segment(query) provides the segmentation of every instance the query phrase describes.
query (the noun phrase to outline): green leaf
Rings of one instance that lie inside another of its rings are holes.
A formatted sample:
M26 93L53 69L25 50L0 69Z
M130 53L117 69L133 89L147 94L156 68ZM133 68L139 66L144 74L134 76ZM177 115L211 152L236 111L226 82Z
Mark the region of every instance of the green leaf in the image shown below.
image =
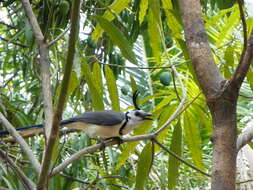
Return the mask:
M77 88L79 84L79 80L78 80L76 72L72 71L71 74L69 85L67 94L67 98L72 92L73 94L73 91Z
M167 24L170 29L172 32L172 36L177 37L175 38L181 39L183 38L182 33L182 28L181 24L177 18L174 12L173 7L171 0L162 0L162 4L163 8L165 11L166 18Z
M169 156L168 167L168 190L173 190L177 183L177 180L179 176L179 171L180 161L173 157L174 156ZM182 153L182 129L180 125L180 120L174 128L170 148L170 150L176 154L180 157Z
M120 106L119 102L118 91L116 81L113 73L111 69L107 66L105 66L105 76L108 89L110 98L111 100L112 105L112 109L116 111L120 111Z
M224 19L225 24L226 23L221 29L221 31L218 38L220 39L216 41L216 46L219 47L223 45L227 42L228 37L230 37L234 31L234 29L240 22L240 20L239 9L235 9L230 15L228 18Z
M173 104L166 107L167 108L162 108L161 111L161 115L159 117L158 124L158 128L161 128L172 114L173 114L176 109L178 105L177 104ZM163 142L166 138L168 136L168 132L169 128L168 126L164 131L162 131L160 135L156 138L161 142ZM155 150L159 150L159 146L158 148Z
M135 190L141 190L145 189L144 186L145 186L145 182L148 177L150 170L152 166L154 151L154 147L152 143L148 143L143 149L139 157L139 159L137 169Z
M162 56L161 44L162 40L161 39L161 32L162 28L161 27L160 14L156 11L159 11L155 9L158 7L160 7L159 3L157 0L149 0L149 6L150 8L148 14L148 33L152 50L153 56L158 65L161 61L161 54ZM156 15L158 15L158 18L156 18Z
M89 87L91 95L93 108L96 110L104 110L103 98L99 92L98 88L96 84L96 79L93 77L88 64L83 64L83 73L86 81Z
M226 15L231 12L235 10L236 9L238 9L238 5L236 5L232 7L231 8L219 11L217 14L214 14L216 15L210 18L204 17L205 25L205 27L206 29L213 25L216 25L219 20Z
M8 187L8 189L14 189L12 190L18 189L14 187L15 185L11 183L11 180L9 180L3 176L1 176L1 177L5 183Z
M128 7L128 4L132 1L130 0L116 0L107 8L110 10L108 10L104 13L103 18L107 19L108 21L112 21L115 17L114 13L115 14L118 14L123 10ZM99 25L98 24L92 34L92 39L96 41L98 40L98 39L102 34L104 28Z
M230 46L229 45L225 51L224 60L225 58L224 71L224 77L228 79L232 76L231 68L233 67L234 63L234 48Z
M159 110L168 105L172 102L172 100L176 98L175 95L166 95L168 96L164 97L162 101L157 104L153 111L155 111Z
M142 23L144 20L144 18L146 14L148 7L148 2L150 1L146 0L141 0L140 4L139 17L139 24L143 24Z
M31 26L28 20L25 20L25 37L28 43L31 43L32 42L34 37L33 34L31 27Z
M104 90L103 86L102 75L100 65L97 63L96 62L93 66L93 80L96 81L98 91L99 91L101 98L103 95L103 88Z
M127 39L123 34L116 26L106 19L100 16L94 16L93 18L97 19L96 20L105 31L108 35L114 44L118 46L122 53L124 57L134 64L137 64L137 60L135 55L133 51L132 52L132 47L128 40Z
M198 126L196 123L199 118L195 118L193 114L187 110L183 115L183 123L185 135L189 150L191 156L194 163L198 168L202 169L204 168L203 164L202 155L201 144L201 140Z
M135 151L135 147L140 143L138 142L129 142L131 143L127 143L126 145L123 145L123 150L118 159L117 166L116 164L116 169L118 169L123 165L130 155L131 154Z

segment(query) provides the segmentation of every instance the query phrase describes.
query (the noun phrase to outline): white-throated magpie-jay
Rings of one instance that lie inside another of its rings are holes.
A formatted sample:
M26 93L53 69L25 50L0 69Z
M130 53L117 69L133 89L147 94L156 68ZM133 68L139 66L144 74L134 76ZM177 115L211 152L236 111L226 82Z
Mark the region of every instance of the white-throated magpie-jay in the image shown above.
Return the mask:
M110 110L98 111L90 112L86 112L82 114L66 120L62 120L60 123L60 127L66 127L70 129L76 129L81 130L87 133L90 137L97 136L104 138L108 138L121 136L129 133L140 124L146 120L153 120L149 117L153 115L145 112L138 107L137 100L138 92L136 91L133 96L133 102L135 110L128 111L124 113ZM26 134L30 134L42 132L44 125L42 124L36 124L38 125L28 126L15 129L21 132L22 136L26 136ZM0 131L0 135L8 134L8 131Z

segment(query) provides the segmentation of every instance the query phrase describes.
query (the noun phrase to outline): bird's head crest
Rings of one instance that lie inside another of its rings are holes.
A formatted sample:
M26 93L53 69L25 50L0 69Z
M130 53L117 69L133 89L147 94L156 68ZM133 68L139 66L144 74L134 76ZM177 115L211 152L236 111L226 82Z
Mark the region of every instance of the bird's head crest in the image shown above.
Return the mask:
M136 110L141 110L137 102L137 99L140 92L137 90L133 93L133 97L132 98L134 106Z

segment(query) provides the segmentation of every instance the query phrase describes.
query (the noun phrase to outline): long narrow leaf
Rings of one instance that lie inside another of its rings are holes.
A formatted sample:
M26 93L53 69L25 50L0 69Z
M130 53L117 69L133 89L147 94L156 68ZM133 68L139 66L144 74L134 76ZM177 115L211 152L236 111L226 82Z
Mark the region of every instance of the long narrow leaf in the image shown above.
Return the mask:
M195 118L188 110L184 113L183 117L184 129L185 135L189 150L191 156L194 163L198 168L202 169L204 168L203 164L202 155L201 144L201 140L199 130L197 123L199 123L196 121L200 118Z
M132 1L130 0L116 0L107 8L110 10L108 10L104 13L103 18L107 19L108 21L112 21L115 17L114 13L115 14L118 14L123 10L128 7L128 4ZM97 25L95 29L92 34L92 39L96 41L97 41L100 36L101 36L103 31L103 26L102 29L100 25ZM114 14L111 13L113 12Z
M135 55L133 51L130 43L127 39L123 34L116 26L106 19L100 16L94 16L94 17L96 20L108 35L114 44L118 46L122 53L124 57L134 64L137 64L137 60Z
M154 14L158 14L156 9L157 5L154 4L160 3L158 1L154 0L149 0L149 8L150 8L148 12L148 34L150 38L150 44L152 49L153 55L153 56L158 64L161 62L161 57L162 53L161 48L161 41L162 43L161 36L161 29L160 14L159 14L159 18L157 18L156 19Z
M96 81L96 85L101 97L103 96L103 88L104 90L103 85L103 83L101 70L100 65L96 63L96 64L93 65L93 80Z
M144 18L146 14L148 7L148 2L150 1L146 0L141 0L140 5L139 18L139 22L141 25L144 20Z
M154 148L152 143L148 143L143 149L139 158L137 170L136 179L136 183L135 190L143 190L145 185L145 181L147 180L152 164L153 160Z
M180 161L175 158L171 156L169 157L168 168L168 188L169 190L173 190L176 185L178 177L179 177L179 171ZM180 125L180 122L178 122L174 129L171 143L170 150L179 156L181 156L182 150L182 129Z
M120 111L120 107L119 100L118 91L116 81L113 73L111 69L107 66L105 66L105 76L108 89L110 98L111 99L112 109L118 111Z
M98 89L97 88L95 79L93 79L91 72L89 68L88 64L84 64L83 69L83 73L90 90L92 101L93 108L96 110L104 110L103 98L100 94Z

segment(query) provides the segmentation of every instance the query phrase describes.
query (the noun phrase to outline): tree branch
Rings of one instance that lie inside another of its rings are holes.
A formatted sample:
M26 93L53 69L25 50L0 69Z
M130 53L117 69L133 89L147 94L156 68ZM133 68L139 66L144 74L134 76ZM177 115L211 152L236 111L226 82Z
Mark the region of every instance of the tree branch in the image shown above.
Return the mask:
M238 136L237 141L237 152L245 145L253 140L253 122L250 122L245 128L242 133Z
M39 175L40 169L40 164L36 158L34 156L32 151L29 147L25 141L12 125L11 125L1 112L0 113L0 121L6 129L16 140L16 142L18 142L21 148L24 152L30 161L33 167Z
M190 163L183 159L173 152L166 147L158 141L155 139L151 139L151 140L165 151L178 160L191 168L197 171L198 172L199 172L208 177L211 177L211 175L207 173L196 167Z
M35 188L35 186L31 180L30 182L30 180L23 172L12 160L4 151L0 150L0 160L7 162L8 164L16 174L21 181L24 186L25 189L28 190L34 190ZM0 188L1 190L1 186Z
M242 55L241 60L247 47L247 27L246 20L244 14L243 8L243 4L242 0L237 0L239 6L240 16L242 22L243 28L244 44L243 52Z
M41 30L37 20L32 10L31 4L30 4L29 0L22 0L22 4L29 21L30 24L38 46L39 47L39 51L40 57L39 56L40 68L40 72L42 83L42 89L44 106L45 122L45 129L46 137L50 136L49 135L52 123L53 110L52 101L51 84L50 80L49 61L49 53L48 46L44 37Z
M8 43L9 43L25 48L29 48L29 46L24 44L19 43L11 40L6 39L2 37L0 37L0 39Z
M50 175L50 177L52 177L62 171L70 164L84 155L93 152L98 151L108 146L113 146L111 145L119 144L119 141L115 139L116 140L107 140L103 142L102 143L87 147L79 151L72 155L63 162L60 164L55 168L53 170ZM140 135L141 136L126 137L122 139L122 143L129 142L144 140L154 138L156 137L156 135L151 133L152 134Z
M46 148L42 163L42 169L39 178L37 188L37 190L42 190L43 188L47 183L50 166L51 159L56 140L57 140L58 136L59 128L59 123L61 119L67 96L67 92L69 84L71 72L73 64L75 52L75 48L76 40L78 35L79 21L80 4L80 0L75 0L72 5L71 20L71 28L68 45L68 51L65 69L62 84L60 93L57 105L56 111L53 118L53 123L52 127Z
M241 59L240 62L237 67L231 79L231 84L235 84L238 89L239 89L246 75L251 63L252 63L253 55L253 31L252 29L250 37L247 43L247 46L245 50L245 53L242 53Z
M216 64L215 63L212 54L211 49L208 42L207 35L204 28L204 23L202 17L202 11L200 1L196 0L180 0L180 6L184 29L187 47L194 69L203 92L209 101L215 98L215 97L220 91L224 79L221 75Z
M51 47L53 45L63 37L67 32L70 28L69 26L60 34L52 41L48 44L48 47Z
M17 27L6 23L2 21L0 21L1 26L2 25L6 25L5 26L11 29L19 29Z

